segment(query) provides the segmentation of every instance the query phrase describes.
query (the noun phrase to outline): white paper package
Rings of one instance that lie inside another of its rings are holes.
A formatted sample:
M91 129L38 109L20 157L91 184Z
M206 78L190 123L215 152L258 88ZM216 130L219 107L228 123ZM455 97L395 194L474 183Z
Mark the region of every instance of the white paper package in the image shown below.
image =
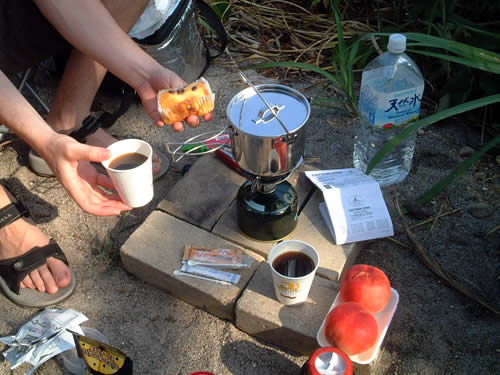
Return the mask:
M37 368L46 361L62 352L75 347L73 336L65 329L70 329L78 333L84 334L79 325L89 319L86 316L72 309L46 309L26 323L19 329L16 335L3 337L0 338L1 342L10 347L2 353L6 359L11 363L11 371L26 362L33 366L25 375L32 375Z
M335 240L337 245L353 242L361 241L390 236L394 235L392 222L379 185L377 181L355 168L315 171L305 171L306 176L322 191L325 203L320 209Z

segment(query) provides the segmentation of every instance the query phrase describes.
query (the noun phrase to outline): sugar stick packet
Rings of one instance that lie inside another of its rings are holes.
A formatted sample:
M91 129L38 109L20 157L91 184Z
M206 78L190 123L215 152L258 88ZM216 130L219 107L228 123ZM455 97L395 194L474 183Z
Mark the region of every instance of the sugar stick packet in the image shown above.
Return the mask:
M227 283L236 284L239 282L241 276L240 275L215 269L213 268L201 266L196 266L192 267L187 264L185 264L181 267L180 271L184 273L191 274L211 279L223 281Z
M243 261L243 250L239 249L219 248L209 248L190 246L185 246L184 255L182 261L183 265L187 263L190 266L195 266L199 265L223 268L237 269L248 268L249 264Z

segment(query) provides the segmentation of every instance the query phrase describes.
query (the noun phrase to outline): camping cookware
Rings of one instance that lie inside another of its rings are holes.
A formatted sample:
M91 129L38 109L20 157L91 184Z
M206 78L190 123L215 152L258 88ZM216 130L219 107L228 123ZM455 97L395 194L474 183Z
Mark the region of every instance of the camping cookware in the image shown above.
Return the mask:
M231 146L234 159L242 169L255 176L270 177L285 175L301 165L304 159L305 143L305 126L310 114L310 105L304 95L292 88L278 84L262 84L246 88L233 97L227 108L227 115L230 122L229 130L232 140Z

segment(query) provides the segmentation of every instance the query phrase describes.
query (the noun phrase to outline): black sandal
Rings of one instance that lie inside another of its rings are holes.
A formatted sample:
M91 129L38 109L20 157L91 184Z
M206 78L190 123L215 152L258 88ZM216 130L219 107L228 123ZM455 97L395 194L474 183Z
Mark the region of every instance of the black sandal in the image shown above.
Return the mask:
M70 133L69 135L80 143L84 143L87 136L94 133L97 129L102 128L106 129L111 127L118 119L120 117L127 112L129 108L134 101L137 94L134 89L127 85L122 87L122 96L120 106L114 113L104 112L97 116L89 115L84 119L80 128ZM33 150L29 150L28 158L29 164L32 170L38 175L45 177L53 177L54 175L52 171L44 159Z
M52 238L47 246L35 247L23 255L3 260L0 260L0 288L7 298L21 307L40 308L56 304L68 298L74 291L76 284L74 275L71 269L71 282L69 286L62 288L55 294L51 294L27 288L20 288L20 283L30 272L44 264L49 257L53 257L62 261L69 266L67 259L62 250ZM0 209L0 229L8 225L22 217L28 217L29 213L23 205L17 201L6 206Z
M132 104L137 93L130 86L126 85L122 87L122 97L119 109L112 113L104 112L97 117L90 115L85 118L80 128L70 133L69 135L79 142L84 143L87 136L94 133L99 128L109 129L117 120L117 119L127 112L131 104Z

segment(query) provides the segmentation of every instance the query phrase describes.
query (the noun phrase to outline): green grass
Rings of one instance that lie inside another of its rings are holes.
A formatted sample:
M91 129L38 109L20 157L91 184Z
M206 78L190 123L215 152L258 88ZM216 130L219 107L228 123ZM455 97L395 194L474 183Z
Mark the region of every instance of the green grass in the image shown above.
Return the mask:
M477 117L477 111L481 109L485 124L494 136L468 159L458 165L455 170L415 201L420 204L430 201L488 152L498 146L500 141L497 128L500 97L500 50L500 33L494 31L500 30L500 3L490 2L468 2L464 0L447 1L423 0L415 3L399 0L368 2L355 2L331 0L327 4L337 27L337 46L331 50L329 65L324 67L292 61L271 62L250 66L245 69L282 68L292 68L314 72L325 79L325 87L333 86L342 93L341 98L317 96L311 105L331 107L358 118L357 94L356 90L357 74L376 53L373 47L373 42L382 44L379 49L385 50L385 41L392 32L401 32L407 37L407 52L416 59L426 80L429 103L437 103L429 110L436 112L409 125L379 150L368 165L367 174L394 148L419 129L435 124L455 116L464 116L470 113ZM366 9L366 22L378 25L379 31L391 31L367 34L345 40L342 25L345 20L360 9ZM307 5L311 8L317 6L320 1L310 0ZM389 17L384 9L393 9ZM218 8L225 9L223 4L228 2L221 2ZM369 11L376 6L376 12Z

